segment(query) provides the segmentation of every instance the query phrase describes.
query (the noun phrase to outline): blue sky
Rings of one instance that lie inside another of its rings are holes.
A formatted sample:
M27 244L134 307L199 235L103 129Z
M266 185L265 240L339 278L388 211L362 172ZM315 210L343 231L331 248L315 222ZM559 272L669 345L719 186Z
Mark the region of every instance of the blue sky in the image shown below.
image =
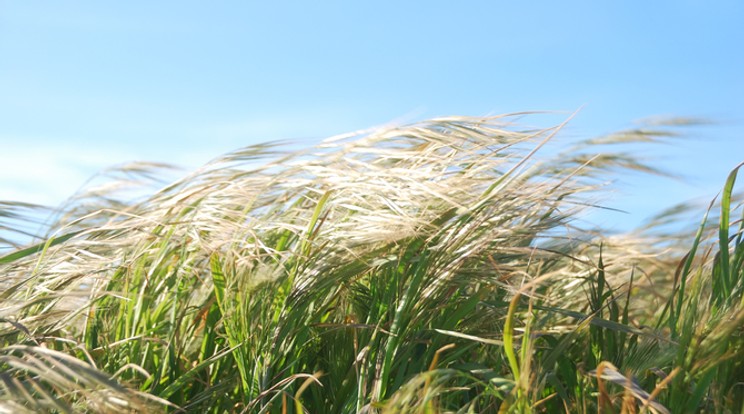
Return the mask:
M628 215L611 216L605 224L626 227L677 201L715 196L727 174L744 156L744 2L735 1L656 1L652 2L544 1L278 2L220 1L41 2L0 0L0 199L58 204L88 177L102 168L133 160L163 161L194 167L222 153L252 143L291 137L310 144L331 135L402 119L413 120L442 115L480 115L529 110L582 110L566 131L567 135L591 136L629 127L634 120L657 115L707 117L718 124L689 130L693 138L674 145L637 149L642 155L658 158L657 164L688 177L687 183L630 176L619 181L617 198L604 204L628 210Z

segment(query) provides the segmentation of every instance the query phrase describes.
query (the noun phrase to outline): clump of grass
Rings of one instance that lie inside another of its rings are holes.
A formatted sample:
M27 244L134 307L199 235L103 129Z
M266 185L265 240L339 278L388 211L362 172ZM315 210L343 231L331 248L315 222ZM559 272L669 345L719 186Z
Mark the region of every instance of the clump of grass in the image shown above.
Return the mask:
M744 369L741 221L732 229L734 170L723 191L717 239L707 236L704 224L686 252L650 235L606 235L580 227L577 219L599 194L608 175L620 169L658 172L622 152L596 153L597 145L655 140L675 135L664 127L637 129L577 144L549 158L538 153L562 128L520 128L515 115L484 118L451 117L332 138L309 150L289 153L279 144L255 145L220 157L188 176L131 202L100 191L83 192L69 203L43 240L0 257L0 347L0 409L51 412L95 411L284 412L664 412L739 411L742 406L740 384ZM165 165L139 166L120 170L126 179L151 178Z

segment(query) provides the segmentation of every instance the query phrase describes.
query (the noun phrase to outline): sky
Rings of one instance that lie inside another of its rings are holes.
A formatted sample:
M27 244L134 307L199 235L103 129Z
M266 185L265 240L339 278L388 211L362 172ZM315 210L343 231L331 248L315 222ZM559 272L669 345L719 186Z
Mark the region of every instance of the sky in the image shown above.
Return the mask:
M689 138L674 144L633 149L656 165L683 176L685 181L635 176L620 177L613 198L603 203L628 212L601 217L602 225L627 230L654 213L679 201L712 198L721 188L729 171L744 159L744 1L529 1L386 1L364 2L143 1L111 2L77 1L53 2L0 0L0 199L58 205L91 175L112 165L141 160L167 162L193 168L221 154L246 145L278 139L294 139L308 146L332 135L402 120L413 121L443 115L482 115L535 110L579 112L566 129L566 135L588 137L634 126L637 120L660 115L705 118L715 123L687 130Z

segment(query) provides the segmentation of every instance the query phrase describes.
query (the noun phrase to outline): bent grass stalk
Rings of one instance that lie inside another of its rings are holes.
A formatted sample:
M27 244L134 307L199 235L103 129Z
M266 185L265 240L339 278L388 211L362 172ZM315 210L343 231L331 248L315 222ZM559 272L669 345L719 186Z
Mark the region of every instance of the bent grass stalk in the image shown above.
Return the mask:
M124 166L112 173L116 182L109 194L95 188L74 196L42 239L0 257L0 409L13 412L148 411L301 413L306 412L577 412L655 410L660 412L741 411L740 379L744 373L741 324L744 320L743 221L734 233L736 167L725 182L718 214L711 205L692 240L636 233L612 235L582 226L577 218L592 206L609 175L619 170L660 173L618 149L606 153L606 145L674 139L675 131L663 126L635 129L577 143L557 155L543 154L558 138L563 125L542 129L518 127L512 115L482 118L452 117L378 129L330 139L310 151L284 152L277 143L250 146L218 158L188 176L134 201L117 193L120 183L129 188L139 179L146 190L162 183L156 178L170 169L158 164Z

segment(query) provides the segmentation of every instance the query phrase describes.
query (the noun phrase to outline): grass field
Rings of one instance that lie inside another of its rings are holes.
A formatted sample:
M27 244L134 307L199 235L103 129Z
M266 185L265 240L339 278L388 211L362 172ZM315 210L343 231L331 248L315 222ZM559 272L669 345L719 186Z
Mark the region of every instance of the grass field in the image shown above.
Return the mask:
M674 139L675 125L642 128L560 146L561 152L539 150L561 141L561 127L525 128L523 115L483 118L454 117L336 137L304 151L288 150L281 144L253 145L226 155L174 183L163 184L159 177L171 174L164 165L135 164L117 171L118 182L77 194L53 218L47 233L35 241L6 250L0 261L0 413L75 412L312 413L561 413L744 413L744 251L740 200L733 189L738 167L722 180L721 196L700 212L700 224L677 236L653 230L615 235L583 224L582 217L604 193L604 183L627 171L657 172L619 149L626 143ZM33 225L34 205L0 204L0 229L4 228L8 247ZM663 220L674 223L676 211L669 211Z

